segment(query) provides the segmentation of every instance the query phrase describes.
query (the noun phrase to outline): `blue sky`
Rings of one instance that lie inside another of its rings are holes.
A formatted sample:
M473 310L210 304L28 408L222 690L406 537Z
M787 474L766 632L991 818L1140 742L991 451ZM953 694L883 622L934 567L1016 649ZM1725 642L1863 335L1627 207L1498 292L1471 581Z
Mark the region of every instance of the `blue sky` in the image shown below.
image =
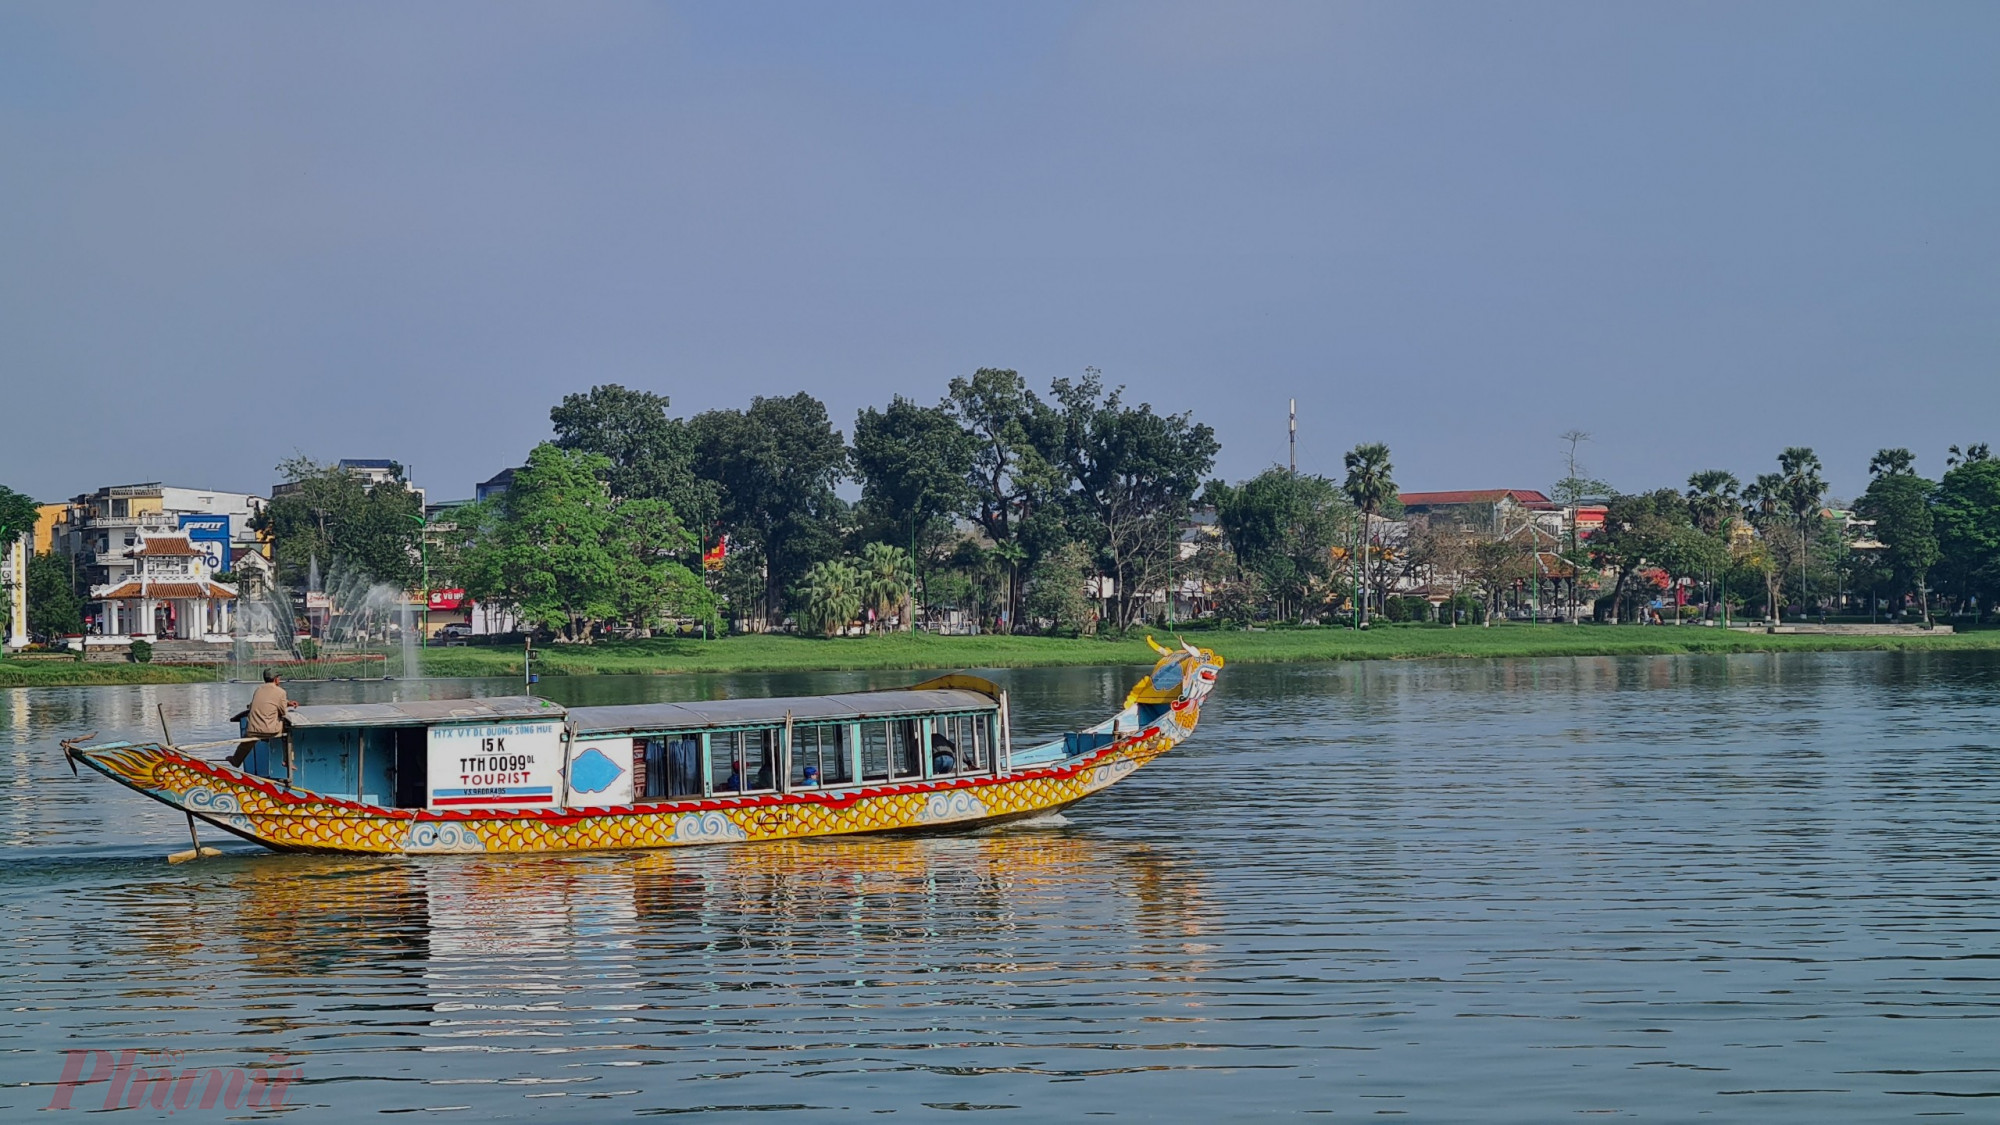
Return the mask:
M7 406L0 481L47 499L134 479L263 491L281 457L394 456L439 498L521 459L562 394L607 381L664 392L685 413L806 389L827 401L839 425L896 393L934 402L952 375L1013 366L1039 385L1094 365L1137 398L1211 422L1225 445L1218 472L1241 478L1283 458L1285 400L1299 399L1301 468L1333 474L1353 443L1386 440L1405 488L1543 487L1560 474L1561 431L1588 430L1587 466L1622 489L1677 484L1698 467L1764 472L1783 445L1816 446L1839 493L1858 491L1875 448L1903 444L1935 475L1947 444L2000 439L2000 6L1989 4L1199 4L1157 0L1135 4L0 4L0 377Z

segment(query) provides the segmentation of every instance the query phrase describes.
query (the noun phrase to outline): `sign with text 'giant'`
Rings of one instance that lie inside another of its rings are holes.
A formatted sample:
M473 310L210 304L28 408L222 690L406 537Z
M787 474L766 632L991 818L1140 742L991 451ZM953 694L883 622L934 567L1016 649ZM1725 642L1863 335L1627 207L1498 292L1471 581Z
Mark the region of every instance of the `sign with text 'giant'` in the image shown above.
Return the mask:
M506 723L435 726L428 730L428 806L435 809L468 808L535 809L556 807L564 757L560 723L551 721L523 721Z
M228 572L231 568L231 517L223 515L181 514L178 518L178 528L188 535L192 545L203 554L211 572Z

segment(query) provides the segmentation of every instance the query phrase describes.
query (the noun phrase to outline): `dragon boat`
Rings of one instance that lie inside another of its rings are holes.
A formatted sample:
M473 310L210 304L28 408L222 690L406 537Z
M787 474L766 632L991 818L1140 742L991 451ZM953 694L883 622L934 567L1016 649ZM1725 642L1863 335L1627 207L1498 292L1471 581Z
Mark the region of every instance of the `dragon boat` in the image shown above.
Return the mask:
M1171 650L1148 639L1160 659L1127 695L1122 711L1101 723L1028 747L1013 746L1008 694L987 679L949 674L903 689L802 697L567 707L533 696L297 707L285 737L260 742L240 769L196 754L239 743L239 739L181 747L167 742L87 744L91 735L61 743L68 759L187 814L192 834L198 821L279 851L375 854L542 852L640 849L865 833L965 830L1058 811L1111 786L1191 735L1224 660L1188 643Z

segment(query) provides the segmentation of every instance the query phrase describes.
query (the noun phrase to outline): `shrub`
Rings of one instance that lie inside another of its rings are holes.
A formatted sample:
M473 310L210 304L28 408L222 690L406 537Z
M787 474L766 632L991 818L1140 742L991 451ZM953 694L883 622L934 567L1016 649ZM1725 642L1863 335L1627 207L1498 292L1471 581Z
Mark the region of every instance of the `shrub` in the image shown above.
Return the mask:
M1399 596L1385 598L1382 615L1386 621L1393 623L1403 622L1409 620L1409 614L1405 599Z
M318 642L310 638L298 640L296 647L298 658L305 660L315 660L319 657L320 647Z
M153 647L150 642L143 640L133 640L130 645L130 659L137 663L150 663L153 656Z
M1420 623L1430 621L1432 614L1432 607L1428 599L1412 595L1403 598L1407 619L1412 622Z

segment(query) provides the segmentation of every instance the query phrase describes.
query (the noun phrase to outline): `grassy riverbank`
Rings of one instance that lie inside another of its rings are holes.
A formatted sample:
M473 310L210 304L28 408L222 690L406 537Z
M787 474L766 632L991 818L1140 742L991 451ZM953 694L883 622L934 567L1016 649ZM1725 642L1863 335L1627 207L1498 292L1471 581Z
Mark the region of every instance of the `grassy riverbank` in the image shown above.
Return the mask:
M1849 650L2000 650L2000 629L1942 635L1852 637L1729 632L1692 626L1578 626L1501 624L1488 629L1390 625L1363 633L1337 628L1185 633L1193 643L1215 649L1231 661L1252 662ZM674 639L536 648L536 669L547 675L1067 666L1151 662L1152 656L1139 636L1122 639L987 636L965 637L896 635L828 640L779 635L736 636L713 642ZM521 650L468 647L425 651L424 668L430 675L519 675Z
M204 682L214 682L217 672L212 666L31 660L0 659L0 687L83 686Z
M1386 625L1361 634L1342 628L1288 629L1260 632L1194 630L1184 635L1236 662L1299 662L1369 659L1408 659L1857 650L2000 650L2000 628L1943 635L1841 636L1750 633L1685 626L1576 626L1509 624L1485 628ZM576 675L1067 666L1152 662L1140 636L1120 639L988 636L950 637L896 635L828 640L781 635L735 636L716 641L669 639L536 648L536 671L544 675ZM150 664L88 664L0 659L0 687L196 682L214 679L211 668ZM522 652L517 648L469 646L426 650L422 655L424 673L440 677L521 675Z

